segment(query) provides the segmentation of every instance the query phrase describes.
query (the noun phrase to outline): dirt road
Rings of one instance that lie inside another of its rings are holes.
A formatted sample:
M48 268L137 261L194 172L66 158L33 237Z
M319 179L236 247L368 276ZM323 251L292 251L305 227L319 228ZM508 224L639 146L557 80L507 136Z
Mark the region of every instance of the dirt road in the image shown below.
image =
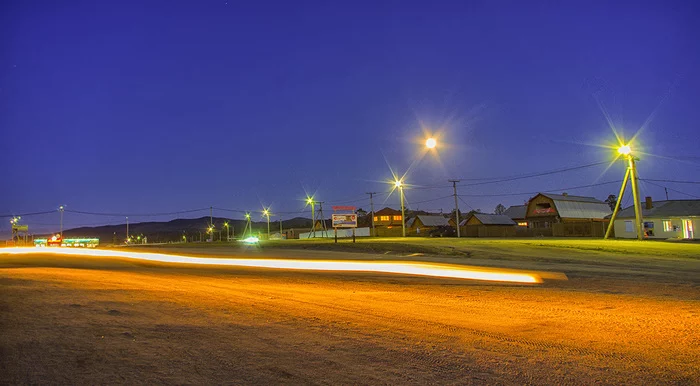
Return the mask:
M593 384L698 384L700 380L700 279L688 273L688 266L680 264L664 268L666 275L614 275L616 267L590 266L587 275L574 276L568 281L550 281L540 285L511 285L378 274L320 273L233 268L199 267L110 259L55 257L43 255L0 256L0 384L37 383L82 384L114 383L275 384ZM675 269L684 280L670 280Z

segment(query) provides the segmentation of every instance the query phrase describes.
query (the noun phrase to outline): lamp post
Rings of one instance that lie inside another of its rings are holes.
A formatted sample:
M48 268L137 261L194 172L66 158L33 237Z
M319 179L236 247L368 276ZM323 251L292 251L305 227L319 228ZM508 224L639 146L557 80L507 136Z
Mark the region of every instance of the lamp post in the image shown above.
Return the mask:
M64 207L62 204L60 207L59 205L60 217L60 231L61 239L63 239L63 219Z
M405 210L404 201L403 182L400 180L395 180L395 186L399 189L400 195L401 213L402 213L401 217L402 225L402 237L406 237L405 220Z
M224 226L226 227L227 231L227 243L230 239L229 230L230 230L229 228L229 224L228 222L224 222Z
M614 226L614 223L618 213L627 184L628 180L631 181L635 214L635 226L638 240L643 240L643 218L637 182L638 178L635 161L638 159L633 156L629 145L622 145L617 149L618 153L626 158L627 162L627 168L618 197L608 228L604 237L605 239L609 238L611 232Z
M314 197L308 197L307 195L307 204L311 205L312 217L312 237L316 238L315 237L315 202L313 198Z
M267 220L267 238L269 241L270 237L270 213L268 209L267 208L263 210L263 215L266 216Z
M126 218L126 239L127 245L129 242L129 226L128 215Z
M247 222L245 227L249 229L249 233L252 237L252 229L251 218L250 213L246 213L245 216ZM242 236L245 237L245 229Z

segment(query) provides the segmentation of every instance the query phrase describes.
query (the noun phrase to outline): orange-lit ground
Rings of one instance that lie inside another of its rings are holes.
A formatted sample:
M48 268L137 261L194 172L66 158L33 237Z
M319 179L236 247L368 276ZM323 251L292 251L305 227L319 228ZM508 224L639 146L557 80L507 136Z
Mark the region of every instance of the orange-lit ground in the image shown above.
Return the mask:
M697 260L667 262L622 270L607 259L597 266L593 255L584 266L551 264L548 269L569 274L570 281L546 280L541 284L506 284L373 273L324 273L237 267L199 267L111 258L0 254L0 384L52 383L75 384L119 383L272 384L427 384L522 384L526 383L697 384L700 379L700 280ZM279 257L300 252L277 251Z

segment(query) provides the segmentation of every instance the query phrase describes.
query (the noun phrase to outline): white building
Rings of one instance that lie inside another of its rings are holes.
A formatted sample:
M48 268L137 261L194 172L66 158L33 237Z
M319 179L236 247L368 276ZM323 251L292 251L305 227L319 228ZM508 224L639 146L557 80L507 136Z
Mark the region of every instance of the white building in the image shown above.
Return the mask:
M700 200L670 200L653 202L651 197L646 197L646 201L642 203L642 212L645 238L654 239L668 239L672 238L683 239L700 239L700 233L698 229L700 225ZM634 205L620 211L614 223L615 237L622 238L636 238Z

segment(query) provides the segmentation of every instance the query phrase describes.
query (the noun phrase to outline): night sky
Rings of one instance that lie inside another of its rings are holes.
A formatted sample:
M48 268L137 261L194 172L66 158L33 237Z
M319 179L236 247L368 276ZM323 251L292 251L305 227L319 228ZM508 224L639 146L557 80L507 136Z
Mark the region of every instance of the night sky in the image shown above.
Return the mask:
M0 7L0 143L2 178L0 215L54 210L63 203L70 210L104 213L148 214L214 207L258 211L264 203L284 218L310 214L302 202L308 192L327 205L344 203L369 209L368 191L389 192L390 167L402 175L408 168L406 197L409 208L448 212L454 207L450 178L463 178L462 186L482 179L520 176L612 160L615 151L600 146L616 143L610 122L628 138L641 128L634 149L640 149L639 174L642 179L700 181L700 7L696 1L540 3L527 1L440 2L301 2L171 1L4 1ZM534 192L550 190L605 199L619 190L619 183L596 185L622 179L625 167L620 160L608 169L603 165L500 183L459 187L461 209L477 208L490 213L498 203L520 205ZM642 194L665 199L664 185L672 199L700 198L700 185L641 181ZM123 218L66 213L65 227L125 222ZM23 218L33 231L56 229L57 213ZM424 132L438 135L438 153L421 154ZM375 208L399 206L397 195L375 197ZM178 215L133 218L129 221L168 220ZM0 232L7 236L10 221L3 217ZM214 215L242 218L240 213L217 211ZM187 218L208 215L207 210L180 215Z

